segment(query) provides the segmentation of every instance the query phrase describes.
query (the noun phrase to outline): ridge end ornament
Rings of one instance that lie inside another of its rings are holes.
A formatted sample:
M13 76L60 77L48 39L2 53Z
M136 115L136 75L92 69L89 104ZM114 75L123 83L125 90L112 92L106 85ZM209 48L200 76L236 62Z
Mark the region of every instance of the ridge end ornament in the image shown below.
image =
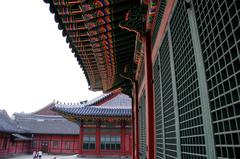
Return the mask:
M127 13L125 19L119 23L119 27L123 29L125 29L131 32L135 32L137 35L137 37L140 37L144 35L145 31L146 16L147 8L144 6L133 6Z

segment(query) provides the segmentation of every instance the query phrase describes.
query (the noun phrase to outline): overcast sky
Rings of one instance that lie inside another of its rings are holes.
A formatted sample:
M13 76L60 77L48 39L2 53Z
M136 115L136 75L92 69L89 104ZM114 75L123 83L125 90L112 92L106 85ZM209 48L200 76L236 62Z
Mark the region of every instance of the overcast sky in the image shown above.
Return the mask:
M23 111L29 113L37 110L47 105L55 99L64 102L77 102L88 99L89 100L101 94L101 92L93 92L89 91L87 82L73 54L66 43L66 38L62 37L62 34L54 20L54 15L50 13L48 4L44 3L43 0L6 0L1 1L0 18L0 109L5 109L10 114Z

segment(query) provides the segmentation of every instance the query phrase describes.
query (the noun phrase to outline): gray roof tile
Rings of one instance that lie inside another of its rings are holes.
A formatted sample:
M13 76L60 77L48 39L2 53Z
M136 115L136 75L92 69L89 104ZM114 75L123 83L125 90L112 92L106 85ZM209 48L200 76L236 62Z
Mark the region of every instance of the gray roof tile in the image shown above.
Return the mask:
M56 115L51 116L47 115L25 114L21 114L15 114L15 119L18 124L22 127L26 129L30 132L34 134L62 134L62 135L66 134L70 134L75 135L79 134L79 126L76 124L67 120L64 118L60 116Z
M119 94L106 102L99 106L89 105L92 103L97 103L98 101L113 95L108 93L109 94L104 94L101 96L91 101L95 101L93 102L88 102L83 105L84 104L78 104L80 105L75 104L74 106L72 105L57 103L53 109L55 111L66 114L80 116L105 116L120 117L124 116L126 117L130 117L131 115L131 97L130 99L127 95L121 94Z
M12 132L17 133L22 133L26 132L25 130L20 127L19 126L15 121L11 119L5 110L0 110L0 132L7 132L14 133Z

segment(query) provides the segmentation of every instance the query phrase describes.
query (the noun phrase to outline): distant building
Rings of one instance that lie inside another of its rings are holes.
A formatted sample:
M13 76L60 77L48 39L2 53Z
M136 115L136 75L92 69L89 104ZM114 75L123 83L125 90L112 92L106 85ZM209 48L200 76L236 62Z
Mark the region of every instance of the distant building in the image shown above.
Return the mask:
M9 117L6 111L0 111L0 157L23 153L30 153L41 150L45 153L66 154L74 154L78 152L79 142L79 126L69 121L58 115L48 115L55 113L50 110L53 103L37 112L30 114L18 113L14 114L14 121Z
M22 113L14 113L14 120L9 117L6 111L0 111L0 157L23 153L30 153L41 150L45 153L62 154L78 154L84 156L90 155L93 156L130 156L132 150L131 121L131 100L128 96L114 92L116 93L112 93L104 94L101 96L88 102L86 101L74 104L68 104L57 102L53 102L41 109L33 113L28 114ZM64 116L65 118L57 114L58 113Z
M54 153L59 154L57 153L70 154L74 154L78 152L79 132L79 126L69 121L58 115L49 115L29 114L15 114L15 120L19 125L32 134L32 140L30 148L31 151L37 150L35 151L41 150L45 153Z
M66 118L76 123L80 126L80 142L78 155L83 156L130 156L132 151L132 145L131 122L131 99L126 95L116 92L112 93L106 94L92 101L82 104L73 104L71 105L67 104L57 103L53 109L53 110L57 112Z
M10 118L5 110L0 110L0 158L7 155L22 153L28 153L30 150L30 144L32 139L30 134L24 134L28 132L27 131L19 127L15 121Z

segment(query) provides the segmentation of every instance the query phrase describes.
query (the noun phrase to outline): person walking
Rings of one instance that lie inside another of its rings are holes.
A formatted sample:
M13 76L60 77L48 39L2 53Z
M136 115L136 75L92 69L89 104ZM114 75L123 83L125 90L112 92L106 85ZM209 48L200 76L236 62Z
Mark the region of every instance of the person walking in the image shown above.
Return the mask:
M33 151L33 159L36 159L37 157L37 152L35 151Z
M40 151L42 150L38 151L38 159L41 159L42 157L42 151Z

